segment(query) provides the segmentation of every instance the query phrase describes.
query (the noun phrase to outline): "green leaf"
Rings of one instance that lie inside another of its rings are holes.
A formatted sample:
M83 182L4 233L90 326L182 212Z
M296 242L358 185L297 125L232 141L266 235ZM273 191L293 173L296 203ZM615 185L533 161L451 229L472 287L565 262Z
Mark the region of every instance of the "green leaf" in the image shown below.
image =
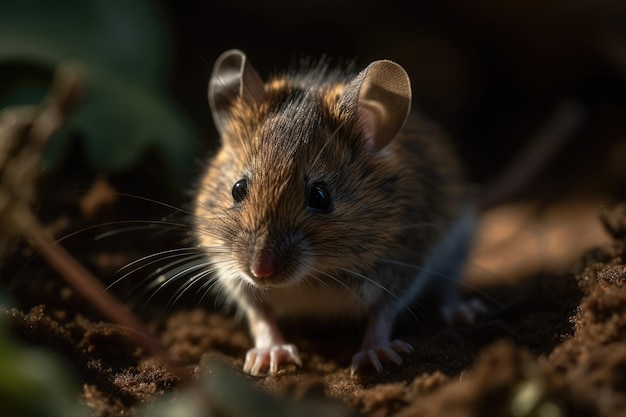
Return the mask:
M155 151L178 180L185 172L193 155L197 137L195 127L166 92L164 87L169 56L169 34L153 1L145 0L126 2L99 0L67 0L63 2L51 2L47 0L23 0L0 3L0 107L11 105L37 104L44 96L53 73L59 65L75 64L82 68L87 80L88 96L57 135L48 143L44 151L44 162L51 168L56 168L65 161L70 139L79 138L83 141L87 161L93 169L101 172L114 173L132 169L150 151Z
M159 85L164 78L169 51L167 28L159 17L155 2L148 0L135 0L131 2L100 0L66 0L59 2L44 0L22 0L0 2L0 63L8 61L29 61L56 65L67 60L80 60L92 66L100 67L141 84L153 87Z
M96 68L83 68L88 80L89 95L79 108L73 113L60 131L46 146L44 156L45 163L53 165L64 158L70 140L77 134L85 140L85 148L88 164L100 172L118 172L138 164L143 156L149 151L155 150L173 171L181 174L192 159L196 135L192 125L174 103L166 100L151 90L143 88L126 79L112 77L110 73L101 71Z

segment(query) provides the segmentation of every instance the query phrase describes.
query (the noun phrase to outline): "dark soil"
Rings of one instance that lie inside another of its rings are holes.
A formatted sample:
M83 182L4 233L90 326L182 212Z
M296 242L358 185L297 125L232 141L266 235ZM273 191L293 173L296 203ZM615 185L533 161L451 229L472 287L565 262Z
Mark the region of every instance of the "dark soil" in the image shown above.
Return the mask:
M626 262L626 204L603 210L575 210L572 202L562 205L566 211L582 213L564 227L589 241L587 252L572 243L569 258L578 258L567 267L558 252L550 264L549 249L540 256L535 250L525 253L523 236L502 236L502 227L492 227L506 217L516 230L533 230L544 221L558 217L559 204L528 212L522 203L510 203L485 210L476 249L468 267L465 280L468 295L480 296L491 310L472 325L445 326L427 301L413 306L420 322L408 315L401 320L395 333L416 347L401 367L388 366L382 374L365 375L351 380L348 369L351 356L358 347L363 323L284 322L285 334L302 352L303 368L288 368L269 378L242 377L246 384L280 397L300 401L319 397L335 401L364 416L434 416L534 415L611 416L626 415ZM179 377L129 339L122 328L107 321L22 244L14 261L9 263L4 283L16 307L7 313L12 334L29 344L53 350L63 358L84 389L79 398L95 416L132 415L166 393L184 392ZM252 344L244 325L210 301L192 293L165 309L175 288L151 299L135 286L155 269L154 265L140 269L109 290L126 301L159 339L176 363L190 370L195 380L217 359L239 375L245 353ZM120 233L94 242L91 228L63 242L78 258L110 283L117 275L113 272L143 254L154 252L183 241L172 232L126 231L118 225L110 227ZM90 221L105 220L114 212L141 213L145 219L147 203L122 198L111 206L97 208ZM532 272L518 273L489 262L489 252L499 257L525 259ZM562 234L559 230L532 233L537 248ZM89 195L97 201L107 201L108 190L101 185ZM141 235L150 237L143 246L134 246ZM76 200L75 214L82 215Z

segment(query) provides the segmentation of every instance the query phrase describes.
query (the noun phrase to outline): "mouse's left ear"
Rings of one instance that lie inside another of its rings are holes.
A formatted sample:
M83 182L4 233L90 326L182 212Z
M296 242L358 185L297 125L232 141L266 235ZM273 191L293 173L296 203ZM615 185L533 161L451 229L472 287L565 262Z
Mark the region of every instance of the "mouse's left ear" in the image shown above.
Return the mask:
M225 52L219 56L214 66L208 89L208 99L215 125L221 135L229 120L235 100L240 97L251 103L255 102L259 103L263 101L265 97L264 82L249 62L245 54L239 50L234 49Z
M402 67L394 62L387 60L379 60L372 63L347 85L342 94L338 104L342 110L357 116L369 149L375 152L379 151L388 145L396 136L405 123L409 113L411 104L411 87L408 75Z

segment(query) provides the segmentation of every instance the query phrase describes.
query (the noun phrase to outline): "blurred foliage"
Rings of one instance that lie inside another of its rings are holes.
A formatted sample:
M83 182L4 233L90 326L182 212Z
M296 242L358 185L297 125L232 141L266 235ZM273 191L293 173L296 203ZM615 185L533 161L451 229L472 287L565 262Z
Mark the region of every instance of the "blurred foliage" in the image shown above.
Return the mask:
M259 417L287 417L291 416L310 417L356 417L356 413L340 402L317 396L313 396L297 399L287 399L271 395L252 385L250 377L234 370L217 357L211 357L206 360L201 367L202 378L177 392L165 395L154 403L146 405L140 413L138 417L201 417L205 416L242 417L254 416Z
M288 399L272 395L254 386L248 376L236 371L217 358L208 358L201 367L200 378L178 387L175 391L170 391L157 400L146 402L138 406L137 417L199 417L217 415L227 417L269 416L276 417L298 416L307 417L355 417L356 413L340 402L316 395L311 395L298 399ZM87 417L89 404L81 403L81 391L76 379L63 366L63 361L53 353L40 348L26 348L18 344L7 330L4 314L0 319L0 400L3 415L14 417ZM6 312L8 304L0 292L0 311Z
M47 145L44 151L44 159L48 167L56 168L64 162L72 140L80 138L87 163L94 171L116 173L132 169L148 151L155 151L168 171L175 175L175 181L179 183L192 157L196 136L195 128L165 90L169 47L169 34L155 2L148 0L137 0L130 2L99 0L68 0L61 2L50 2L46 0L26 0L0 2L0 109L12 105L36 104L45 96L55 68L60 65L76 65L82 70L87 81L88 97L70 118L64 127Z
M9 337L4 320L0 320L0 404L2 404L2 415L16 417L83 417L87 415L86 410L80 406L77 397L80 388L63 367L61 361L50 353L43 350L21 347Z

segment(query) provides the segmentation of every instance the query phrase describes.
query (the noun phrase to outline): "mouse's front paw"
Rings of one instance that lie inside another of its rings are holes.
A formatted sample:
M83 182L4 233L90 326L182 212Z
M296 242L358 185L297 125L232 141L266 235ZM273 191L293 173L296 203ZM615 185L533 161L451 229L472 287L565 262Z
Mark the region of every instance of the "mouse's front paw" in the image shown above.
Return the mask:
M357 353L353 356L350 370L351 378L356 374L361 373L367 369L372 367L377 372L382 372L383 368L383 362L391 362L399 365L403 363L402 354L408 354L413 351L413 347L409 344L400 340L395 340L386 344L362 350Z
M278 371L279 365L289 363L293 363L301 367L302 364L297 347L292 344L280 344L261 348L252 348L247 352L243 369L243 371L255 376L274 374Z

